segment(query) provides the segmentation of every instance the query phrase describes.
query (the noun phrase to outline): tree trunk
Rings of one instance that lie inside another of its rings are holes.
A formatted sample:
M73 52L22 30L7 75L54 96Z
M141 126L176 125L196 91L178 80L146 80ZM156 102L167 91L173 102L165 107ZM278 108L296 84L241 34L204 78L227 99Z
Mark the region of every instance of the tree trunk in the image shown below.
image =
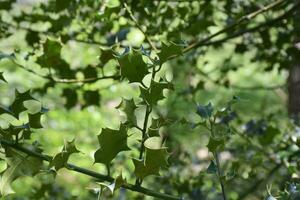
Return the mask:
M289 99L288 103L288 107L289 115L293 118L299 123L300 105L300 12L298 11L295 16L294 19L294 25L295 29L294 34L294 43L292 49L293 47L292 62L291 67L289 71L288 86ZM295 0L295 4L298 1L300 0Z

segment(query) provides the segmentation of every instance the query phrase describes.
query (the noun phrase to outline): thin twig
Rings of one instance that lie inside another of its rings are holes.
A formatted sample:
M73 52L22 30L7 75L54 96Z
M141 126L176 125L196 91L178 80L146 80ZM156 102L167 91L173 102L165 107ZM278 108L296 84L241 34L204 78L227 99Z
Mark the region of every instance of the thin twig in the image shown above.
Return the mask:
M133 14L131 10L125 2L123 4L130 17L134 22L138 29L144 34L145 38L151 47L154 51L157 51L157 49L153 43L152 42L147 33L143 29Z
M22 69L23 69L29 72L42 78L47 79L56 83L66 83L70 84L75 83L91 83L95 82L99 80L110 79L117 80L121 78L119 75L103 76L99 77L95 77L83 79L61 79L54 77L50 75L44 75L40 74L35 71L24 66L18 63L13 59L12 58L12 62L16 65Z
M247 29L238 31L224 38L218 40L212 41L210 41L202 45L203 46L215 45L220 44L227 41L231 39L233 39L244 34L249 33L255 32L261 30L259 29L267 28L293 15L297 9L300 5L300 3L298 3L286 12L283 14L273 19L260 24L254 27Z
M218 155L218 151L216 149L213 153L214 156L216 161L217 174L218 178L221 188L223 199L223 200L227 200L225 188L222 177L221 167ZM214 128L215 118L212 120L210 119L209 121L210 125L209 129L211 133L211 137L215 137L215 132Z
M223 200L227 200L226 194L225 191L225 187L223 182L221 169L220 166L219 156L217 151L216 151L213 153L216 161L216 165L217 169L218 177L221 187L222 192Z
M179 56L192 50L202 46L209 42L212 39L236 27L246 21L249 21L258 15L263 13L281 4L287 0L278 0L268 5L264 6L260 9L256 11L246 15L242 17L238 20L230 25L214 33L199 41L195 42L184 48L182 52L180 54L176 54L171 56L166 59L170 60L173 59Z
M57 83L92 83L98 81L98 80L109 79L117 80L120 79L120 76L116 75L110 75L112 76L107 76L97 77L82 79L59 79L53 78L53 81Z
M281 89L287 87L287 84L281 84L270 86L257 85L255 86L243 86L234 84L230 84L229 87L230 88L241 90L272 90ZM208 74L201 70L202 69L197 68L197 71L205 78L213 83L213 84L226 87L225 86L216 80L212 79Z
M21 26L22 25L17 25L1 20L1 17L0 19L1 23L9 27L11 27L15 29L19 29L29 31L35 32L43 35L53 37L57 37L57 35L55 35L55 33L47 31L35 30L29 27ZM98 45L104 47L109 47L109 48L113 47L117 45L119 45L123 47L125 47L120 44L116 43L112 45L109 45L105 43L92 40L86 40L74 38L69 38L70 41L74 41L76 42L89 44L94 45Z

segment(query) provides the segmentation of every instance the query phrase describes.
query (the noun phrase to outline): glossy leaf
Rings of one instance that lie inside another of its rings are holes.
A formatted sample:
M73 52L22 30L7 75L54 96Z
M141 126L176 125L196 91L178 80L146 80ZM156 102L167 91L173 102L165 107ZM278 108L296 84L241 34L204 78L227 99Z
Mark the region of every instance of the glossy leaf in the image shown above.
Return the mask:
M94 155L95 161L95 163L102 163L108 165L117 155L119 153L123 151L127 151L131 149L127 146L127 137L128 139L127 131L127 127L123 124L121 124L119 130L115 130L107 128L103 129L98 137L98 140L100 145L100 149L97 150Z
M30 128L39 129L39 128L43 128L42 124L41 123L41 116L47 112L48 112L48 109L44 108L40 108L42 109L38 112L34 114L28 114L29 122L29 124Z
M152 80L151 84L151 88L147 89L140 87L141 95L141 96L148 104L152 105L156 105L158 101L163 99L164 98L165 98L163 94L163 90L166 89L173 89L173 85L171 83L167 82L157 82Z
M196 111L196 112L201 118L206 119L210 118L212 116L213 112L213 108L211 103L207 103L209 104L202 106L204 105L198 105Z
M68 141L64 146L61 152L55 155L51 161L50 160L49 167L54 167L56 171L66 166L68 160L71 155L71 154L75 153L79 153L80 151L76 148L75 144L75 140L71 140L73 141Z
M167 59L171 56L173 56L181 54L182 50L182 47L174 44L172 43L169 45L164 44L166 43L162 43L161 52L159 53L158 54L161 64L167 61Z
M129 127L132 127L137 125L137 121L135 113L135 109L137 108L133 99L128 100L123 98L121 102L116 108L122 111L126 114L127 119L126 124L128 124Z
M35 100L31 95L29 90L25 92L22 93L17 90L15 90L15 98L13 103L12 104L9 108L9 110L13 113L16 118L19 118L19 114L24 111L27 109L24 106L24 102L30 100Z
M147 65L144 61L141 53L133 51L119 57L118 59L121 69L121 76L128 79L130 83L137 82L142 82L143 78L148 74L148 70Z
M151 175L159 175L159 173L160 169L168 166L168 164L167 159L169 154L168 153L166 148L165 147L161 147L161 139L158 137L151 137L146 140L144 144L145 148L145 160L132 159L135 166L135 170L134 172L135 174L138 178L143 179L148 176Z
M4 82L7 82L4 77L3 74L3 72L0 72L0 80Z

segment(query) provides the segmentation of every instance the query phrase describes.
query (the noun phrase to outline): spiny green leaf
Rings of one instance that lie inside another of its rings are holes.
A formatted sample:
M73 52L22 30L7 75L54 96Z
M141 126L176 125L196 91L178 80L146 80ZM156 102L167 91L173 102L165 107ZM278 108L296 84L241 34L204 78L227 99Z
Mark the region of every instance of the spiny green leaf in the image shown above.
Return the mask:
M111 61L109 60L116 58L114 57L114 53L111 49L105 50L101 49L101 54L99 58L101 62L102 65L104 65L109 61Z
M167 167L168 164L167 159L168 155L169 155L166 148L165 147L161 147L161 139L158 137L151 137L146 140L144 144L145 148L145 160L132 159L135 166L135 170L134 172L137 177L141 179L143 179L147 176L152 175L159 175L159 170L164 167Z
M85 91L84 92L83 97L85 101L85 103L84 107L90 106L92 105L99 106L100 104L100 96L99 91L95 90L94 91L92 90L87 90Z
M37 62L42 68L51 68L55 69L55 72L62 78L74 78L75 76L75 72L71 70L69 65L65 60L61 58L61 53L62 45L59 41L47 39L43 46L44 54L38 57Z
M4 77L3 74L3 72L0 72L0 80L4 81L2 82L7 82Z
M207 173L216 174L217 172L217 167L214 161L211 161L210 164L207 169Z
M204 119L207 119L211 117L213 112L213 108L211 103L209 102L207 105L203 106L204 105L199 105L198 104L196 113L201 117Z
M44 108L40 108L42 109L38 112L34 114L30 114L29 112L28 116L29 120L29 124L30 128L34 128L36 129L43 128L42 124L41 123L41 116L47 112L48 112L48 109Z
M209 151L214 152L222 146L224 145L224 139L221 139L217 138L219 139L211 137L210 138L209 143L207 145L207 149L208 147Z
M17 119L19 118L19 114L24 111L27 109L24 106L24 102L30 100L36 100L30 94L30 90L29 90L25 92L21 93L17 90L15 90L15 99L13 103L12 104L9 109L14 115Z
M62 94L66 99L65 107L68 109L69 109L75 106L78 100L78 96L76 90L73 90L69 88L65 88L63 91L63 94Z
M148 133L149 137L151 137L160 136L159 132L159 128L154 129L150 127L148 129Z
M28 31L25 38L28 44L29 45L31 46L39 42L40 39L39 34L37 31L30 31L32 30Z
M126 124L128 124L129 127L132 127L136 125L137 123L136 115L135 114L135 110L137 107L133 99L128 100L123 98L121 102L116 108L122 111L126 114L127 119Z
M140 86L141 96L148 104L152 105L156 105L158 101L164 98L163 91L165 89L173 89L173 85L171 83L167 82L157 82L153 80L151 82L151 87L148 89L141 87Z
M95 161L97 163L102 163L108 165L116 156L119 152L130 150L128 146L127 145L127 136L128 138L127 131L127 127L123 124L121 124L119 130L115 130L107 128L103 129L102 129L101 133L98 137L98 140L100 145L100 149L97 150L94 155Z
M121 175L117 176L115 180L114 179L113 183L109 184L103 183L98 183L99 185L104 187L108 189L109 189L109 190L112 194L124 184L126 183L126 179L125 179L122 177L122 173Z
M43 45L43 50L44 52L42 56L38 57L37 62L41 67L52 68L50 67L55 67L56 63L57 65L60 58L62 46L61 43L55 40L53 40L47 39L45 43Z
M164 44L166 43L162 43L162 46L160 54L159 52L158 54L160 61L161 64L165 62L170 56L177 55L181 54L182 51L182 47L174 44L172 43L169 45Z
M65 144L61 152L55 155L51 161L50 162L49 167L55 167L55 170L58 170L62 168L66 165L69 158L71 154L75 153L79 153L80 151L76 148L75 144L75 140L70 141L69 143L69 141Z
M272 126L268 126L264 134L259 137L259 142L263 145L269 145L273 141L276 136L276 135L280 134L280 130L279 129Z
M74 0L55 0L55 10L58 12L63 10L69 7L70 5L73 1Z
M119 57L118 60L120 65L121 71L121 76L128 79L130 83L137 82L142 82L143 78L148 74L147 64L143 61L142 54L138 52L132 51L128 53Z

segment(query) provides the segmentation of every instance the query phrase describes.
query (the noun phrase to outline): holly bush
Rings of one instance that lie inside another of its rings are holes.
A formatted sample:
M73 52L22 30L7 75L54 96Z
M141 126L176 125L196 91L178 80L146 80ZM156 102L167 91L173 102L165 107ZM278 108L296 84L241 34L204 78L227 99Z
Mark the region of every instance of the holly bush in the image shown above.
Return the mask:
M285 81L288 71L299 54L299 47L293 44L297 36L300 2L284 0L271 1L263 0L198 0L155 0L151 1L95 0L65 0L31 1L1 0L0 5L0 119L1 167L0 192L3 199L189 199L227 200L258 199L299 199L300 133L297 118L290 118L285 106L289 87Z

